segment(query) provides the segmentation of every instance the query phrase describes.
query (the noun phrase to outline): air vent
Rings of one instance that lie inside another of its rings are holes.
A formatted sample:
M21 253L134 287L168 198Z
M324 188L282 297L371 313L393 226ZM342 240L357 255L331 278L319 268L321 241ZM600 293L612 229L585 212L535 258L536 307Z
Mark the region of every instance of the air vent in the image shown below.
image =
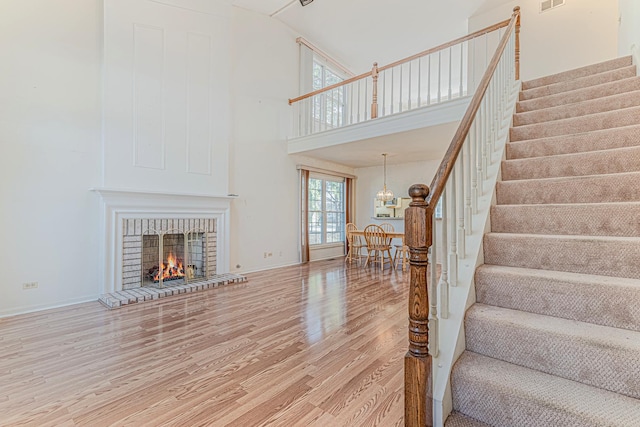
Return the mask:
M565 4L565 0L545 0L540 2L540 12L544 12L557 7L561 6Z

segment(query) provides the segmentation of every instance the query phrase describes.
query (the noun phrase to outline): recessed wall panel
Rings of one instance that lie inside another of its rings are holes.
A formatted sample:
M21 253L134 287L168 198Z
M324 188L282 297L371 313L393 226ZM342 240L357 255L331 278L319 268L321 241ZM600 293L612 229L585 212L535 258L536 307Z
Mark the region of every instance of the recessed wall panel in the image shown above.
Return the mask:
M163 103L163 91L165 71L164 66L164 29L138 24L134 24L134 35L133 100L134 104L133 113L133 121L134 127L133 144L134 166L147 168L164 169L165 165L164 156L165 146Z
M212 62L211 37L207 35L187 33L187 53L188 57L187 64L187 173L211 175L212 137L211 128L212 124L211 109L211 66Z

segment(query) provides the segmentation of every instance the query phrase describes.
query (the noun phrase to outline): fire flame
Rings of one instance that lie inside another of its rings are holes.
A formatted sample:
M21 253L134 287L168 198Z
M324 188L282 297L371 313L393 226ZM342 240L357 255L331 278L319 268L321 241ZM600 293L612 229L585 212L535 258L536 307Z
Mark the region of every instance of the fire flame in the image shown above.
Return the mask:
M185 276L182 260L178 259L171 251L167 257L166 263L161 263L159 271L154 277L154 281L159 281L161 276L163 280L180 278Z

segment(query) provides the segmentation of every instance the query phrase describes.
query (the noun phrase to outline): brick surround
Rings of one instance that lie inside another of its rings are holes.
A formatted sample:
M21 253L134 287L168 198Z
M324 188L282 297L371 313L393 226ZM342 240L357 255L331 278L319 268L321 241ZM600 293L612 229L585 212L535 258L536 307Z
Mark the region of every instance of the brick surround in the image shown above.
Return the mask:
M192 281L211 279L217 272L217 223L216 218L128 218L122 220L123 259L122 264L122 287L124 291L142 286L143 244L143 236L147 235L172 234L182 234L190 231L203 232L205 239L205 251L204 264L205 276L199 279L192 279Z

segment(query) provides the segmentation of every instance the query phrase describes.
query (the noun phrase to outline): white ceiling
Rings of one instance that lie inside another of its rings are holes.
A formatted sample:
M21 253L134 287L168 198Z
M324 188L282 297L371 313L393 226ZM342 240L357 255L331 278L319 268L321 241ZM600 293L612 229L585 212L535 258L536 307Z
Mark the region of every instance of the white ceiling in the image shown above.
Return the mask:
M400 1L380 0L316 0L303 8L298 0L233 0L234 5L269 15L283 22L339 61L356 74L369 70L374 62L384 65L463 35L467 33L467 18L477 13L494 8L512 0L404 0Z
M449 145L457 128L459 121L439 125L383 136L302 152L302 155L324 160L354 168L359 168L379 165L381 161L381 153L387 153L387 163L392 164L399 164L418 161L441 159Z

